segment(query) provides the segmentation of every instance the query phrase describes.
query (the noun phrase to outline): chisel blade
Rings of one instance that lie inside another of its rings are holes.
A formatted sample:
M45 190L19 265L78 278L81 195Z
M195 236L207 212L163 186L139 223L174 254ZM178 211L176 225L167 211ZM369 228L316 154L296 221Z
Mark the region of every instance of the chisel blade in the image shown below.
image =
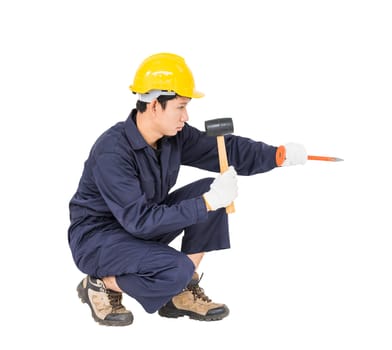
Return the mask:
M323 156L319 156L309 155L308 158L308 160L312 160L327 161L336 162L343 161L343 159L341 158L335 157Z

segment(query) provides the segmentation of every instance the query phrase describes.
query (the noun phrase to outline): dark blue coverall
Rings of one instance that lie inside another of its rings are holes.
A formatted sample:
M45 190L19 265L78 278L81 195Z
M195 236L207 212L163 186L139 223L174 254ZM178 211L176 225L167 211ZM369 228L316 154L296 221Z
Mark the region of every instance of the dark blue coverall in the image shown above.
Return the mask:
M210 189L213 178L202 179L169 193L170 189L175 185L181 164L219 173L219 166L216 139L187 124L176 136L162 138L158 152L148 145L139 132L135 122L136 110L133 110L127 120L116 124L101 135L93 146L84 167L78 188L70 202L70 226L68 230L68 239L74 261L82 272L95 277L116 276L117 283L123 291L138 301L148 313L155 312L173 297L182 291L192 278L194 266L187 254L230 248L227 215L224 208L208 212L202 195ZM233 165L239 175L251 175L268 171L276 167L276 147L234 135L225 135L229 164ZM183 232L181 251L175 249L168 244Z

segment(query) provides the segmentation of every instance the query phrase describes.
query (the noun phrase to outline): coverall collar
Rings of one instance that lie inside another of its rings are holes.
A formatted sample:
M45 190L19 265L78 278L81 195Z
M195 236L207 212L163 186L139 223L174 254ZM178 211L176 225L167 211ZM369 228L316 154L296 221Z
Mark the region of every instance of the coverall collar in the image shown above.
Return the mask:
M145 140L138 129L136 123L136 113L137 113L136 109L133 109L125 122L125 133L128 140L131 146L134 150L139 150L147 147L151 148L150 147ZM168 137L164 136L163 136L161 140L161 145L165 144Z
M133 149L137 150L142 149L148 146L147 142L146 142L137 128L136 121L135 123L136 117L136 109L133 109L125 122L125 133L130 144Z

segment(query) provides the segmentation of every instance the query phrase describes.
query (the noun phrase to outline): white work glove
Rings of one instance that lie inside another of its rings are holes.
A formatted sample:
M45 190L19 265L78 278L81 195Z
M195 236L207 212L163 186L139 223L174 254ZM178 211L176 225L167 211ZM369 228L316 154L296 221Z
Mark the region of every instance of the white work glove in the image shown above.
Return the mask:
M204 194L204 198L210 208L214 210L221 208L226 207L237 197L238 193L237 178L237 174L233 166L230 166L227 171L217 176L211 185L209 191Z
M302 164L302 165L306 163L307 159L307 153L304 146L302 144L292 143L287 143L285 146L286 154L285 159L282 165L283 166L288 166Z

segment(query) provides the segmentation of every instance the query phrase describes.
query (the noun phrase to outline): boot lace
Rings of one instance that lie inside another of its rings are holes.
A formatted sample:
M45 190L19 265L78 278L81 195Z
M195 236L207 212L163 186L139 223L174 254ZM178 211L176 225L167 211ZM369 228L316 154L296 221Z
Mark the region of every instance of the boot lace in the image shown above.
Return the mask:
M192 292L194 299L194 300L199 299L200 299L206 302L211 302L211 299L204 293L204 289L199 286L199 282L200 282L203 276L203 272L200 277L197 281L192 281L192 282L188 284L187 289Z
M120 293L115 292L107 290L107 295L111 306L113 311L118 311L124 309L124 307L121 302L122 302L122 294Z

